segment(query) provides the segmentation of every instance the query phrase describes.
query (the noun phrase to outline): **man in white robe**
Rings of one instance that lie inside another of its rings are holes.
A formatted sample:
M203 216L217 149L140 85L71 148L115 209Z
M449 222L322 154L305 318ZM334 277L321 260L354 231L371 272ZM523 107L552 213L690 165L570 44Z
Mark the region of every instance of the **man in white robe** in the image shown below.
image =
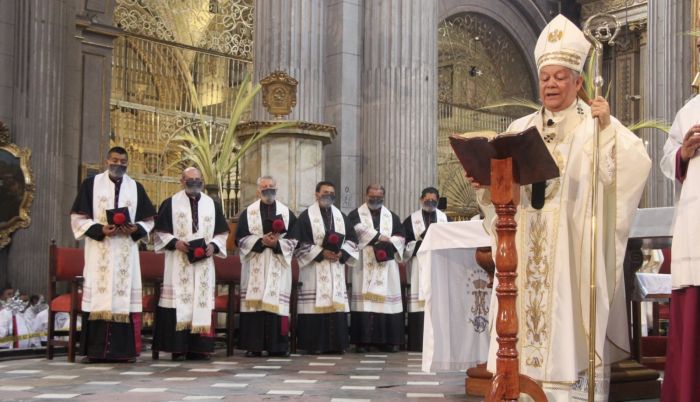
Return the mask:
M246 350L247 357L260 356L264 350L271 356L289 356L289 326L290 300L292 285L292 258L297 242L287 236L296 222L296 216L282 203L276 199L277 184L272 176L262 176L257 181L257 194L259 199L241 212L236 231L236 241L239 248L242 266L241 281L241 307L238 348Z
M414 212L404 220L403 224L406 235L406 245L403 259L407 264L407 274L410 286L408 305L408 341L407 350L412 351L422 351L423 343L424 313L425 300L421 285L421 266L416 255L431 224L449 222L448 217L441 211L437 209L439 198L439 191L433 187L428 187L422 190L420 199L421 209Z
M147 237L153 226L153 219L156 214L153 205L141 185L126 175L128 160L127 151L121 147L113 147L108 152L106 163L109 170L84 180L71 210L71 225L76 240L85 240L85 264L83 272L84 281L82 294L83 328L81 332L80 353L88 356L83 362L107 360L116 361L133 361L140 352L140 338L142 295L138 241ZM107 211L116 208L127 208L130 220L120 225L108 224Z
M333 205L335 201L335 185L325 180L316 185L316 202L300 214L291 236L299 242L295 253L300 269L299 280L302 284L298 300L298 347L312 354L327 353L344 353L348 345L348 316L349 308L345 275L345 264L353 266L358 258L357 241L354 229L349 223L347 217Z
M609 381L609 364L627 356L629 348L622 266L629 231L650 167L650 161L642 141L611 116L607 101L600 96L589 104L577 96L583 81L580 77L590 46L583 33L561 14L550 22L539 37L535 51L539 76L539 86L543 109L512 122L508 132L520 132L532 126L537 127L560 171L560 177L546 182L545 188L534 190L532 185L522 186L517 216L518 294L517 304L520 372L542 383L547 399L560 401L587 400L587 381L589 318L590 250L593 134L596 116L601 124L598 173L596 279L597 291L596 356L596 400L607 400ZM488 369L495 373L497 344L494 320L490 320L492 328ZM480 204L493 219L493 207L488 189L479 193ZM534 209L531 199L544 199L542 209ZM494 291L490 312L497 314L497 301Z
M699 350L700 322L697 318L700 313L700 249L697 245L697 241L700 237L698 226L700 222L700 158L697 158L697 150L700 146L700 95L696 95L676 115L664 149L664 155L661 161L661 168L665 175L681 187L680 197L676 205L676 210L671 257L671 274L673 287L671 301L671 311L665 371L662 393L662 401L692 401L697 399L700 394L700 382L697 374L700 370L700 355ZM700 37L695 43L700 53Z
M371 347L377 347L386 352L398 352L400 345L405 344L405 319L403 308L399 267L398 262L402 259L405 243L405 233L399 217L384 206L385 188L378 183L367 186L365 197L367 201L347 216L357 235L360 252L358 262L352 270L351 321L351 343L355 344L357 353L364 353Z
M162 290L156 314L154 341L154 349L172 353L172 360L208 360L214 349L214 329L212 323L216 286L213 256L226 258L226 242L228 235L228 227L220 204L202 192L204 185L201 173L198 169L191 167L183 170L180 182L183 189L161 204L154 230L155 238L154 244L156 252L165 253L165 266Z

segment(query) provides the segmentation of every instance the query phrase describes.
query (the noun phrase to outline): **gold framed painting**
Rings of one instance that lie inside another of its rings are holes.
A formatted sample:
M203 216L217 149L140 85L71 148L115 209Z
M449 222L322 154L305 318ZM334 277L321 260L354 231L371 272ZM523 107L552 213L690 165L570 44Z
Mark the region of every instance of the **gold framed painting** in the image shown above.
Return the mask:
M25 148L21 148L10 142L9 131L4 123L0 122L0 249L10 244L12 233L19 229L28 227L31 222L30 211L35 191L35 186L30 165L31 150Z

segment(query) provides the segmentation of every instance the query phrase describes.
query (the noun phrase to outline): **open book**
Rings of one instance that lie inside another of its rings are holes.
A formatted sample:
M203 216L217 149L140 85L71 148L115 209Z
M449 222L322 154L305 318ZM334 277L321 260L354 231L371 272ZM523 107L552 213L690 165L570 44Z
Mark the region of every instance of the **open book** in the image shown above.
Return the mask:
M531 127L522 132L509 133L509 132L499 134L492 131L484 131L460 134L450 136L450 143L456 155L467 174L482 185L491 185L491 159L504 159L509 157L513 158L514 179L518 184L525 185L540 182L559 177L559 170L536 127Z

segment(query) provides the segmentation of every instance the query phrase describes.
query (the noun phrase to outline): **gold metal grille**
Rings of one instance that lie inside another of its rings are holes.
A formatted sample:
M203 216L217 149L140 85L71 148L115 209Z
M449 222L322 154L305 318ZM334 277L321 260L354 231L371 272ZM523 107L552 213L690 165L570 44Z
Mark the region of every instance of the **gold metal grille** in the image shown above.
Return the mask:
M124 146L130 153L130 175L141 182L154 202L159 203L179 189L179 173L184 166L180 163L181 154L170 140L181 130L203 129L211 136L221 135L228 125L228 119L240 83L251 68L251 62L204 51L191 49L132 36L122 36L116 40L113 56L111 96L111 143ZM229 191L222 195L225 209L229 216L236 212L234 207L235 191L229 185Z

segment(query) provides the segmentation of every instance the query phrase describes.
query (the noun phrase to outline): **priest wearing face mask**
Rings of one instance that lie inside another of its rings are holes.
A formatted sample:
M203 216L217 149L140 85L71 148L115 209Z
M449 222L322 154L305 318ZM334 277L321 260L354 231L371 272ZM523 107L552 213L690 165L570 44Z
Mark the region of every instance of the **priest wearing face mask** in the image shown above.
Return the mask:
M215 270L213 256L225 258L228 227L220 204L202 192L204 183L201 172L197 168L189 167L182 172L180 182L183 189L164 201L160 206L154 232L155 236L154 247L156 252L165 253L165 267L162 290L157 310L154 340L154 349L172 353L172 360L208 360L214 349L214 330L212 325L215 291Z
M651 164L643 142L611 116L608 102L600 96L589 103L577 95L584 81L580 75L591 47L583 33L570 21L560 14L548 24L540 35L535 48L540 95L543 106L540 110L513 122L507 131L520 132L530 127L536 127L560 171L560 177L546 182L521 187L518 209L516 242L518 262L517 282L518 345L520 372L540 382L549 401L587 400L588 339L590 332L589 305L596 302L596 401L606 401L610 375L610 364L626 357L630 349L626 316L625 290L622 267L629 232ZM485 227L494 235L494 210L488 188L477 191L478 200L486 214ZM598 170L597 199L596 244L591 245L593 168ZM496 329L492 327L488 366L489 371L496 372ZM595 124L599 124L599 166L592 164ZM596 278L590 278L590 249L596 247ZM596 285L596 300L590 300L590 282ZM497 312L497 300L494 291L490 311Z
M287 356L289 352L289 311L292 280L292 258L297 241L286 235L292 230L297 218L282 202L276 200L277 184L272 176L262 176L257 181L257 200L241 212L236 232L236 241L239 248L242 265L240 331L238 347L247 350L246 357L261 356L263 351L267 351L270 356Z
M408 307L408 351L422 351L423 337L424 307L425 300L421 287L420 277L421 268L416 255L431 224L436 223L449 222L448 217L441 211L437 209L439 197L439 191L433 187L427 187L421 193L420 202L422 208L414 212L402 223L406 234L406 246L404 252L404 261L407 261L407 269L410 288Z
M128 155L123 147L113 147L108 151L106 163L107 171L84 180L71 210L71 226L76 240L85 240L85 258L82 309L84 313L82 318L81 353L87 356L84 362L107 361L133 361L140 352L141 311L142 311L140 266L137 242L146 238L153 227L153 220L156 214L153 205L143 187L127 175Z
M384 187L378 184L371 184L366 189L366 203L351 212L347 217L357 234L360 253L357 265L352 270L351 321L351 343L355 344L357 353L364 353L372 346L377 347L386 352L397 352L404 341L405 329L399 269L397 260L401 260L405 244L405 232L399 217L383 205L385 193Z
M332 204L335 202L335 185L327 181L321 181L316 186L316 202L300 214L292 235L299 242L295 254L300 267L299 280L303 283L298 300L298 347L312 354L327 353L344 353L348 346L348 327L347 316L349 309L345 276L345 264L354 265L358 256L355 231L344 214Z

